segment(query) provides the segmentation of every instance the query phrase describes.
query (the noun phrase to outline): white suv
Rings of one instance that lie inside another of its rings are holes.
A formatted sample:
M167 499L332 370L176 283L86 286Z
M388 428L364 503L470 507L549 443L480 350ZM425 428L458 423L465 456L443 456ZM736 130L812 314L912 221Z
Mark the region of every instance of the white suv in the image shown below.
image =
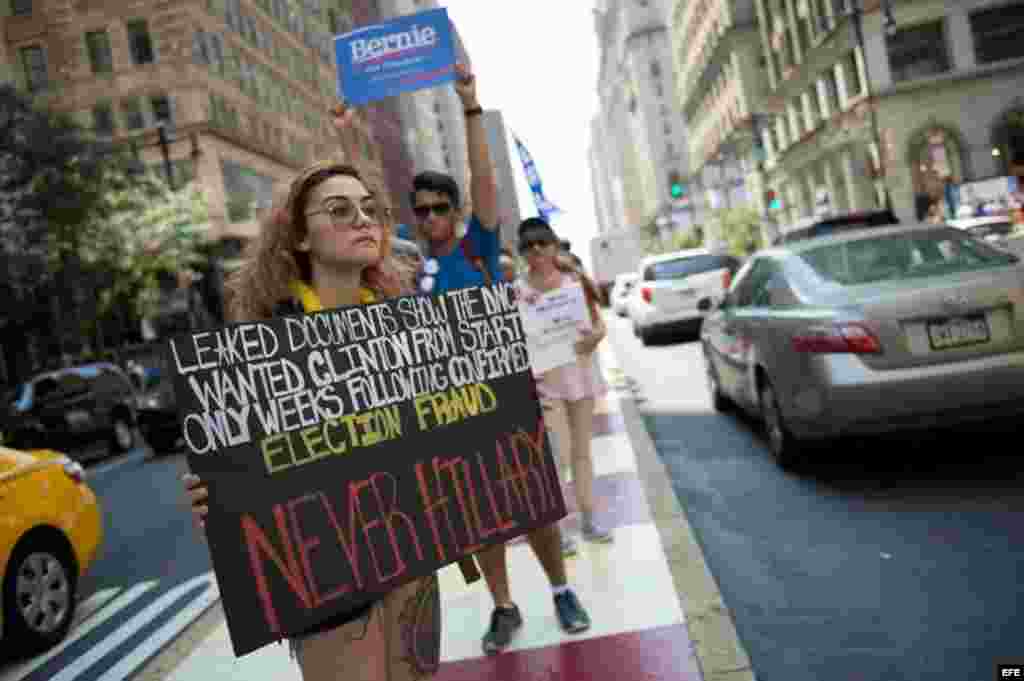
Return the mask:
M721 299L730 286L733 274L741 267L739 258L723 254L715 254L705 249L690 249L646 258L641 263L639 271L640 277L629 300L629 313L635 332L647 346L657 332L685 328L698 338L704 314L697 307L697 302L706 297L716 301Z

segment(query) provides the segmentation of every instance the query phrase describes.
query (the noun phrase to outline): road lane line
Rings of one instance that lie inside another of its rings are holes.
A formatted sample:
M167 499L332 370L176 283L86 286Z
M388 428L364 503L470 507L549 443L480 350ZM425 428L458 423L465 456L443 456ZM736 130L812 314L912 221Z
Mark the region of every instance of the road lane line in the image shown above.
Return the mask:
M83 622L82 626L72 630L62 642L42 655L18 664L0 673L0 681L20 681L61 653L74 643L87 635L93 630L157 585L157 581L153 580L137 584L129 589L102 608L93 616Z
M48 681L72 681L103 657L113 650L189 591L203 584L212 585L214 581L211 571L197 576L175 587L164 593L138 613L79 657L69 662L60 673L53 677Z
M88 599L80 603L76 609L75 615L72 625L72 629L74 629L105 605L109 601L119 592L121 591L121 587L111 587L93 593Z
M93 681L123 681L136 671L204 613L219 599L219 590L215 581L211 581L210 587L203 592L140 644L123 657L116 665L105 672Z

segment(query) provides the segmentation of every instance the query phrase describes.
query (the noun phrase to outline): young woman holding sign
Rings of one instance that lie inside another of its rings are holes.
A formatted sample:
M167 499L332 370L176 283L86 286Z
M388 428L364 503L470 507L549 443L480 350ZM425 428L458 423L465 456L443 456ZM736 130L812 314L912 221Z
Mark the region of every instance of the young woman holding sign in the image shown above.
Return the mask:
M310 166L297 175L283 204L266 219L247 262L229 282L229 312L234 322L263 319L279 314L308 312L366 303L411 292L411 273L392 252L390 215L382 194L350 166L328 162ZM432 675L439 665L441 625L437 576L433 575L402 585L378 600L289 640L305 681L413 681ZM199 478L190 474L183 477L196 521L202 527L207 511L208 491Z
M581 284L589 307L592 329L582 332L576 346L577 362L552 369L538 376L537 383L545 417L564 475L571 466L577 506L582 516L582 535L586 540L603 543L612 541L612 533L601 525L594 515L593 482L593 469L591 453L592 425L596 400L608 390L594 353L607 331L598 308L598 292L596 286L560 252L560 242L549 224L540 218L529 218L521 223L519 230L519 247L527 262L528 271L518 282L521 296L528 303L546 292L570 285ZM575 542L568 533L563 532L563 552L570 555L576 552Z

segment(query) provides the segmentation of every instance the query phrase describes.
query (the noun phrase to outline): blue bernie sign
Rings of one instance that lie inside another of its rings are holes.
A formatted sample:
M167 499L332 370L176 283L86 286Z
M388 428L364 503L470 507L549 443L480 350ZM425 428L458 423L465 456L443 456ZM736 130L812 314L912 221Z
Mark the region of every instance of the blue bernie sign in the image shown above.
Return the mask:
M408 92L440 85L454 80L456 55L451 24L445 9L437 9L401 17L394 20L369 26L335 37L334 41L338 72L338 95L349 104L359 105Z

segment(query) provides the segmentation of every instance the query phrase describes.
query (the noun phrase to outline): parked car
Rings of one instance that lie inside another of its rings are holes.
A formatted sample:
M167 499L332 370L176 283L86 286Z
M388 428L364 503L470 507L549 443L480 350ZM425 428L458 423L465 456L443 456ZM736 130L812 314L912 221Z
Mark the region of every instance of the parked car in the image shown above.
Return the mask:
M98 554L103 538L102 516L98 500L85 479L86 474L81 465L54 451L21 451L0 447L0 545L0 575L2 582L0 601L0 637L5 648L31 654L53 646L64 638L72 622L76 605L78 583Z
M741 260L732 256L712 253L705 249L690 249L646 258L641 262L638 281L627 303L635 334L647 345L660 332L681 329L689 330L697 335L704 315L696 306L702 298L720 299L728 289L733 274L740 268Z
M872 434L965 421L1024 411L1024 268L1017 257L949 226L920 225L868 230L805 241L757 253L739 273L725 300L717 306L709 296L699 306L708 311L701 338L709 389L717 410L735 404L762 417L772 453L783 466L799 462L806 455L806 443L853 434Z
M621 274L616 276L612 289L610 297L613 310L619 317L625 317L627 314L627 305L628 299L639 277L638 273L633 272Z
M42 373L18 386L3 415L4 444L23 449L50 447L81 457L89 455L84 445L103 439L108 441L108 452L125 452L135 445L137 394L126 373L115 365L107 363L96 363Z
M138 421L140 430L144 438L156 454L174 452L183 438L181 422L178 417L175 395L172 379L158 369L149 369L141 379L141 388L138 403Z
M899 224L899 220L891 210L875 210L871 211L851 212L825 216L817 216L805 218L787 229L773 241L773 245L778 245L792 243L798 241L868 228L893 226Z

